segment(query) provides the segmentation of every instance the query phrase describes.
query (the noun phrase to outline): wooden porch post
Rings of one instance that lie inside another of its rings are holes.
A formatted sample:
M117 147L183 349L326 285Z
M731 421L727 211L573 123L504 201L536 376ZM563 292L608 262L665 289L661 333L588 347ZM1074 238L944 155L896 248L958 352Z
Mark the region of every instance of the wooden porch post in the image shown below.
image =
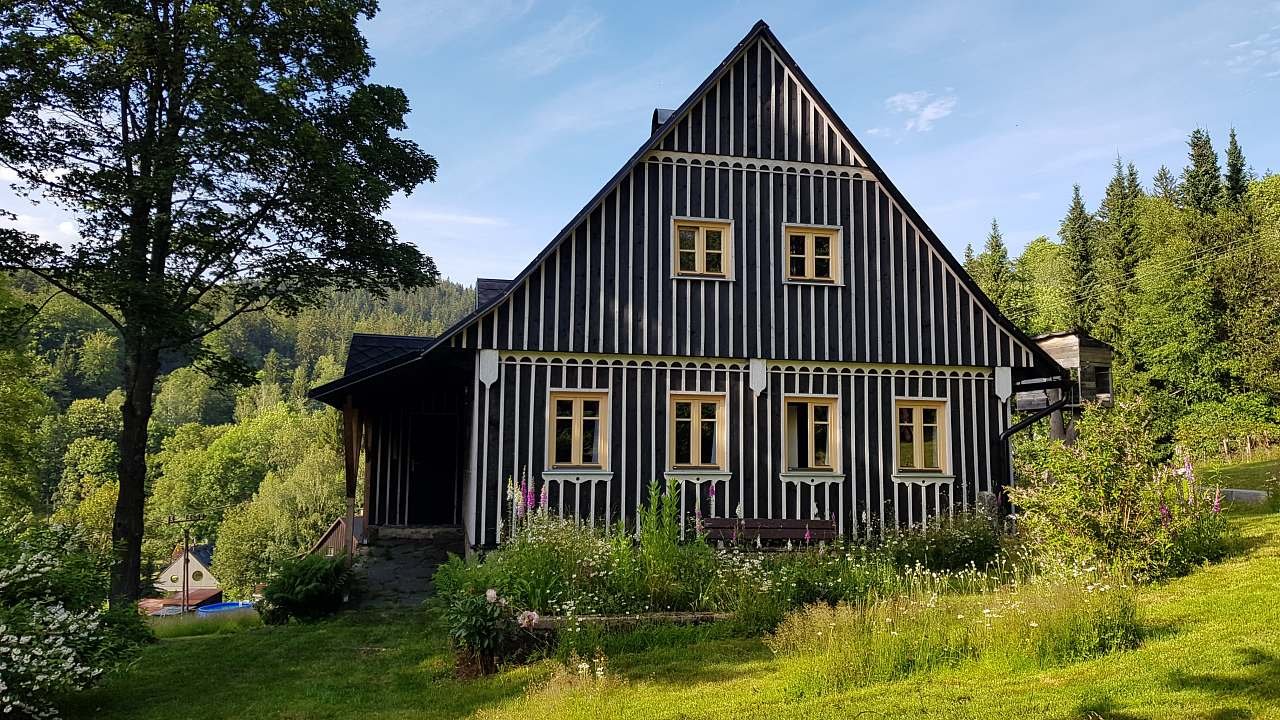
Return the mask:
M355 540L354 536L355 498L358 481L360 443L358 417L350 395L347 395L342 413L346 511L345 520L345 548L348 564L352 563L354 556Z

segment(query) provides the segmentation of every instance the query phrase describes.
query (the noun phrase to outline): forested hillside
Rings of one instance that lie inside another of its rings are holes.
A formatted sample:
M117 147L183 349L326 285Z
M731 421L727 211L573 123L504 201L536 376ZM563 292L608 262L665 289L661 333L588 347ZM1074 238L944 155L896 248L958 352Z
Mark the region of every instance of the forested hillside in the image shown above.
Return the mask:
M1080 186L1074 188L1055 241L1046 236L1033 240L1017 258L1011 258L995 219L981 252L966 251L965 266L999 307L1031 335L1076 327L1116 347L1115 386L1118 393L1143 396L1154 409L1166 447L1181 446L1198 457L1251 452L1256 446L1280 439L1280 283L1280 177L1269 173L1260 179L1249 169L1234 130L1229 135L1223 170L1208 133L1198 129L1189 136L1187 164L1178 175L1162 165L1145 186L1135 165L1115 159L1113 176L1092 211Z
M436 334L474 307L474 289L445 280L433 287L394 293L383 303L360 291L334 294L330 301L292 317L271 312L241 316L217 332L210 344L259 368L254 384L238 388L220 387L182 356L168 357L157 392L149 464L146 556L153 565L166 559L182 535L182 525L168 523L170 517L189 521L195 539L217 542L215 573L235 593L247 592L275 562L306 548L343 509L337 412L305 399L306 390L341 374L351 332L428 335ZM0 347L0 450L3 500L85 526L100 549L108 551L118 483L115 479L121 402L118 335L96 312L28 275L0 276L0 305L9 328Z

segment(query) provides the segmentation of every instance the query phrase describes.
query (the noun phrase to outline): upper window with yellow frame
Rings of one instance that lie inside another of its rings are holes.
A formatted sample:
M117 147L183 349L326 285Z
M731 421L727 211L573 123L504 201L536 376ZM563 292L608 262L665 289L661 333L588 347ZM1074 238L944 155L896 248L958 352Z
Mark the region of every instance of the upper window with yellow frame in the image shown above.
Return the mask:
M677 277L712 279L731 279L732 224L728 221L696 218L674 218L673 223L673 274Z
M840 245L841 233L839 228L819 226L795 225L784 225L786 281L812 283L837 284L841 283L840 266Z
M608 445L608 394L596 391L566 391L552 391L549 398L548 421L548 467L554 469L603 469L607 467Z
M948 473L946 405L945 401L924 399L897 399L895 403L897 426L897 442L896 465L899 473L915 473L944 474Z
M727 453L726 445L725 396L687 393L673 393L670 398L669 417L669 467L674 470L724 470Z

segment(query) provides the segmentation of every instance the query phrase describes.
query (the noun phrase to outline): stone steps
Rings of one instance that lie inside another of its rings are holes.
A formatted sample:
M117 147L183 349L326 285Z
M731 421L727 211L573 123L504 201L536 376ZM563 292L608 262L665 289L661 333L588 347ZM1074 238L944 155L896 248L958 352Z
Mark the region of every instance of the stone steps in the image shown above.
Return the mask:
M365 590L360 603L362 607L418 606L433 594L434 588L431 580L437 567L446 560L449 553L461 555L466 551L463 529L455 526L433 526L429 527L380 527L370 528L368 541L358 549L355 566L364 578Z

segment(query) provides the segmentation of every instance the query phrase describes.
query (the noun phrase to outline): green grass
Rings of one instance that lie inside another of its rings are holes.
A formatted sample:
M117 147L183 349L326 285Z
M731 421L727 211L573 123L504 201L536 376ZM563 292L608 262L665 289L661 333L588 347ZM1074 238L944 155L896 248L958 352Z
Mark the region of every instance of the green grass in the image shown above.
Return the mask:
M975 663L891 683L878 683L815 696L797 690L795 658L773 655L761 640L724 638L713 632L690 633L688 645L674 642L643 651L615 642L604 681L572 675L550 660L467 683L452 679L449 652L441 630L425 613L361 613L314 625L256 628L234 634L160 641L128 669L107 679L104 686L72 698L65 704L68 717L160 719L199 718L435 718L477 716L487 718L794 718L877 717L981 718L1032 717L1071 718L1280 718L1280 515L1254 513L1234 517L1247 546L1240 554L1181 579L1141 589L1137 596L1142 622L1151 629L1140 648L1046 670L1012 670ZM174 691L179 678L192 678L198 690L185 696Z
M147 618L155 636L162 639L235 633L248 629L262 626L262 622L256 610L248 609L219 613L215 615L201 616L195 613L181 615Z
M1262 458L1249 462L1218 466L1210 466L1199 469L1196 473L1206 481L1228 488L1243 489L1266 490L1265 483L1274 477L1280 477L1280 452L1272 451Z

